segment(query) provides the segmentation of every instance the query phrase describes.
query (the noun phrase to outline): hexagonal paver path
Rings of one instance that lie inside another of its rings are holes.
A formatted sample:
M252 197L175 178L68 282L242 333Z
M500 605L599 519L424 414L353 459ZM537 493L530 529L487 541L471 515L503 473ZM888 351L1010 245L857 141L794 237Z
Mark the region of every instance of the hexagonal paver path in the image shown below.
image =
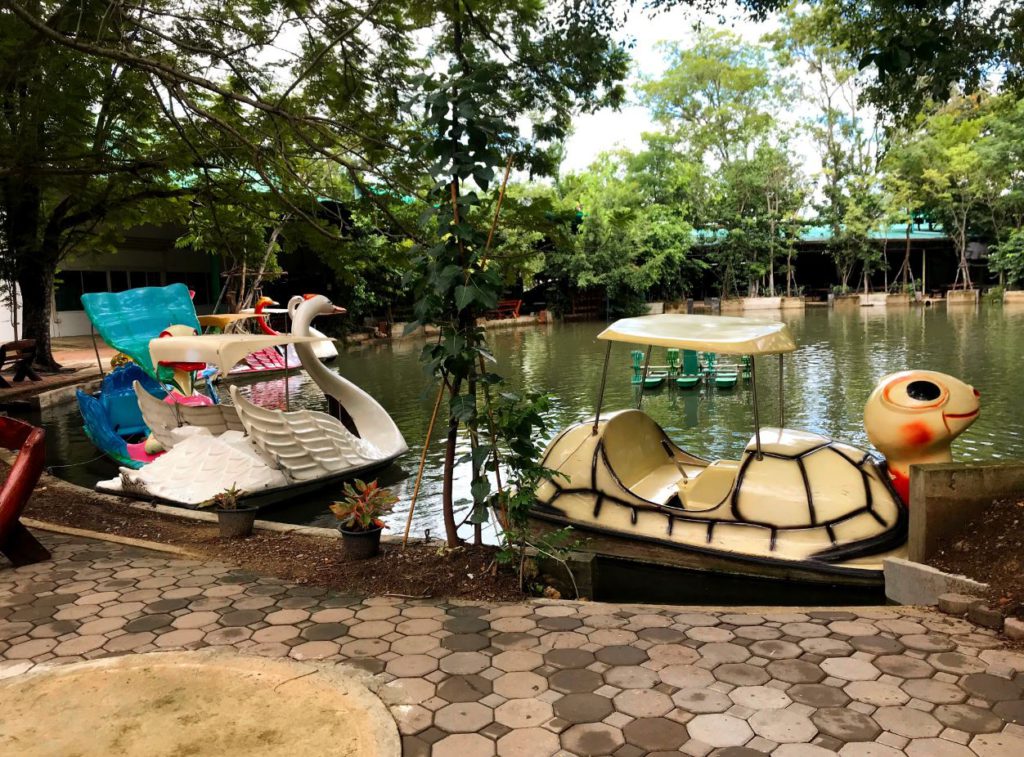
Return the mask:
M979 755L1024 755L1024 652L1004 648L992 632L923 609L900 607L807 610L787 608L705 609L540 601L503 605L384 597L363 599L256 575L229 566L184 559L115 544L42 533L55 560L15 570L0 562L0 680L41 666L149 651L230 647L244 654L351 665L368 672L399 727L405 755L529 757L684 755L721 757L843 755Z

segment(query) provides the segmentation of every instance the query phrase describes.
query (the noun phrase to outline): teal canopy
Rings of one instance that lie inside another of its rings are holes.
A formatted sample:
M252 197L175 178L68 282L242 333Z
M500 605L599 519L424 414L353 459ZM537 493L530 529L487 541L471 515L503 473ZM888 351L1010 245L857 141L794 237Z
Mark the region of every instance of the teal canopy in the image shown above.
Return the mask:
M162 287L143 287L115 293L101 292L82 294L81 299L85 311L96 330L108 345L130 357L149 375L156 378L156 372L149 353L149 342L171 325L185 325L194 328L198 334L202 332L188 288L184 284L177 283Z

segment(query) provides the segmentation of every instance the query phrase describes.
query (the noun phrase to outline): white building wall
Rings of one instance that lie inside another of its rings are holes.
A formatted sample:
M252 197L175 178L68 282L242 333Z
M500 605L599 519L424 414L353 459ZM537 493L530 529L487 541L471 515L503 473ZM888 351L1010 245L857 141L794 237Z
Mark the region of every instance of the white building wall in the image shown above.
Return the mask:
M171 226L142 226L132 230L121 249L112 254L76 256L66 260L57 279L68 279L84 271L104 274L92 277L98 284L89 290L97 291L99 281L107 287L104 291L120 291L123 287L124 272L128 272L130 286L163 285L174 281L174 274L204 274L209 281L213 263L212 258L206 254L174 248L174 241L181 231ZM51 323L51 337L89 336L91 325L76 296L73 303L78 306L58 309L55 297ZM16 318L10 307L0 304L0 343L21 339L22 317L19 291ZM212 304L198 304L196 310L201 314L213 312Z

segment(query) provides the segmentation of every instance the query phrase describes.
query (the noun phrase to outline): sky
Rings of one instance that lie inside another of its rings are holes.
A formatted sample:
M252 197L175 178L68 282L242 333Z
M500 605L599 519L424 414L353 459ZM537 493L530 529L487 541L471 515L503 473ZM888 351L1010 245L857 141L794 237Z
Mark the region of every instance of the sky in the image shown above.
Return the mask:
M712 28L728 28L748 42L756 42L764 35L779 28L773 16L760 23L752 21L737 9L726 12L726 23L721 25L716 17L679 7L652 17L640 10L632 11L626 24L618 30L617 37L622 41L635 40L631 53L634 59L633 70L627 85L630 101L618 111L608 108L593 114L578 115L575 120L573 133L566 142L566 155L561 168L563 174L583 170L602 152L618 148L636 151L642 147L642 133L659 129L645 108L640 105L632 91L642 76L658 77L667 67L656 44L662 41L685 41L693 38L692 26L699 21ZM791 147L803 164L806 172L812 175L820 164L809 140L798 138L791 143Z

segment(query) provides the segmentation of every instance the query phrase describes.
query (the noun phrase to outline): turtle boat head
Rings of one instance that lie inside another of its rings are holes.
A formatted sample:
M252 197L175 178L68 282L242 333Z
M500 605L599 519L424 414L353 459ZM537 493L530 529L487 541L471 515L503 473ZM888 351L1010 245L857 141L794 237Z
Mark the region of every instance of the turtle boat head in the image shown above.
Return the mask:
M952 460L951 443L978 418L980 411L980 393L972 386L950 375L926 370L908 370L884 376L867 399L864 412L864 424L869 440L885 457L895 488L905 503L909 501L909 467L916 463L948 462Z

